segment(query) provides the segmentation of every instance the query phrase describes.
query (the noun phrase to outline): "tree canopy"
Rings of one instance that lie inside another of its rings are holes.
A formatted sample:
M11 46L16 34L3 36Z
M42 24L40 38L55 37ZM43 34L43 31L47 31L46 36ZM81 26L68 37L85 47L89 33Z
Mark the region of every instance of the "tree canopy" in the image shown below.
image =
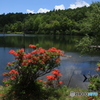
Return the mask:
M65 35L63 34L78 35L83 35L87 34L92 35L99 35L100 31L100 2L94 2L88 7L85 6L80 8L73 9L59 10L55 10L45 13L30 14L16 13L1 14L0 17L0 32L10 33L14 33L21 32L28 34L58 34Z

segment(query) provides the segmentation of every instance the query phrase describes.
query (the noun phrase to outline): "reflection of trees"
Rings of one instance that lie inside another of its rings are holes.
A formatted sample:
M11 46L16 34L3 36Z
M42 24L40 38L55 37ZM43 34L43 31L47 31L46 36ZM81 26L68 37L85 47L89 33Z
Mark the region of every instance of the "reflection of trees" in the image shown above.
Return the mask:
M5 47L22 47L20 48L26 47L30 44L38 44L42 47L46 48L46 49L51 47L53 46L59 49L61 49L65 51L71 51L75 50L74 45L74 39L77 39L75 38L74 37L65 35L66 36L62 35L64 36L58 35L37 35L32 37L31 34L28 38L28 36L23 37L25 36L6 36L5 39L5 43L4 42L3 44L4 38L0 37L0 40L3 42L0 42L0 46L4 47L4 44L5 44Z

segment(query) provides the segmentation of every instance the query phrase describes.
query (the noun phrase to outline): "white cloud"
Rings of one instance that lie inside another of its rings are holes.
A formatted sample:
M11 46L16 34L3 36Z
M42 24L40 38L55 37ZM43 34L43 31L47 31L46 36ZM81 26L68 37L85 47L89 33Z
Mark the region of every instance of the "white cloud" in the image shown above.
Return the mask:
M31 10L27 9L27 11L26 9L27 13L32 13L33 15L34 11L35 10Z
M31 14L36 13L43 13L50 12L50 10L45 8L44 10L44 8L40 8L37 12L34 12L34 10L28 10L30 9L25 10L28 12L26 13L33 13ZM53 8L56 10L65 10L65 9L64 5L58 5L57 7L57 5Z
M34 10L30 10L28 9L26 10L28 14L29 13L33 13L31 14L36 13L45 13L51 11L47 9L40 8L37 12L34 12Z
M51 10L40 8L37 13L45 13L50 11Z
M86 7L91 6L89 4L84 1L80 0L76 0L78 1L74 3L76 4L70 4L70 7L68 8L74 9L79 7L88 6Z
M57 5L53 8L56 10L65 10L65 8L63 4L62 5L58 5L57 7Z

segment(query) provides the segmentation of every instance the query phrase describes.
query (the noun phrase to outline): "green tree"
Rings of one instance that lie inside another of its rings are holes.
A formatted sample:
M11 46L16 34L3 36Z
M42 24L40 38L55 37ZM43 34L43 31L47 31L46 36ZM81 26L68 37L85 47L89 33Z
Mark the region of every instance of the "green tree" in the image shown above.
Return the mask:
M100 33L100 2L95 2L97 3L94 3L91 5L92 9L91 17L92 21L92 28L91 28L94 35L96 34L99 35Z

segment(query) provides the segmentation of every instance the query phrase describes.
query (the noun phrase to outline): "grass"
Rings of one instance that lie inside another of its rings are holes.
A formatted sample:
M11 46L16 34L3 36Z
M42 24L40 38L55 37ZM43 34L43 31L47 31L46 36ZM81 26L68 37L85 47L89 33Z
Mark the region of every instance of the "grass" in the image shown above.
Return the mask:
M74 91L74 92L88 92L88 90L85 89L80 89L80 88L67 88L66 86L64 86L60 88L55 90L55 91L50 91L50 93L52 93L52 95L50 95L48 99L45 99L45 100L100 100L100 97L93 97L93 98L92 97L88 97L88 96L74 96L74 97L71 97L70 94L71 91ZM9 87L0 86L0 100L3 100L2 98L7 92L9 90ZM53 94L53 92L55 93ZM56 94L57 93L57 94ZM92 98L92 99L91 98ZM33 99L32 99L33 100Z

